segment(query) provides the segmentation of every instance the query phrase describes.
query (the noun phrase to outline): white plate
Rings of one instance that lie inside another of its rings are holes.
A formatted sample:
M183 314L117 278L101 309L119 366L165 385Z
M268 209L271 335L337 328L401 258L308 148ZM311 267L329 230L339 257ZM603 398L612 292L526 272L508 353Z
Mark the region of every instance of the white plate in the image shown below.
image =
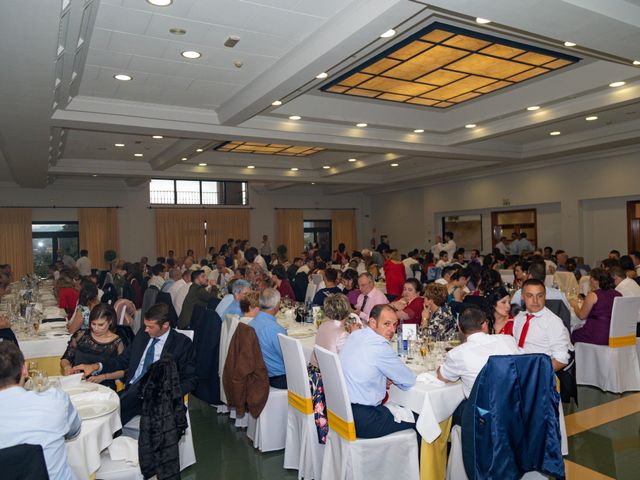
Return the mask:
M110 413L116 410L119 406L117 402L83 403L85 402L75 405L79 415L82 420L87 420L99 417Z

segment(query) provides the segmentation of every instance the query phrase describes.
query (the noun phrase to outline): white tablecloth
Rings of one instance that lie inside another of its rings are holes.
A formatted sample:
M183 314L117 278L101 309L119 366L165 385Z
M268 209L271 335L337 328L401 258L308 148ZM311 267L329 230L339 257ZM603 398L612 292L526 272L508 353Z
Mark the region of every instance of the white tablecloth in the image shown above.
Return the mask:
M119 408L114 411L106 415L91 419L82 421L81 431L78 436L66 442L68 462L77 480L82 480L89 479L91 475L97 471L101 464L100 457L100 453L112 443L114 433L122 428L120 417L120 413ZM119 398L114 391L101 385L98 385L100 392L108 392L119 404Z
M26 359L31 358L50 357L54 356L61 357L65 351L70 337L67 333L65 326L66 322L50 322L41 324L39 337L18 338L20 348Z

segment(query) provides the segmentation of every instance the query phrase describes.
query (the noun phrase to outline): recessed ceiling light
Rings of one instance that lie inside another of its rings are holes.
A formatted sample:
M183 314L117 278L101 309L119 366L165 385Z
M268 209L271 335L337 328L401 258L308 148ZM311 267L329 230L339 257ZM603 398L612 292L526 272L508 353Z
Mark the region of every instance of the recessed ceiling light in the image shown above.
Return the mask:
M369 125L366 123L359 123L355 125L358 127L361 128L367 127Z
M348 162L352 162L352 163L357 161L357 159L355 158L350 158L349 157Z
M171 5L173 2L173 0L146 0L148 3L155 6L164 7Z
M132 77L130 75L124 74L115 74L114 77L116 80L123 81L128 81L132 80Z
M393 29L389 29L380 35L381 38L389 38L393 37L396 33L397 32Z
M178 35L184 35L188 32L185 29L181 28L170 28L169 31L171 34Z
M424 129L414 129L413 132L416 133L424 133Z
M329 169L332 168L328 165L325 165L321 168L325 169Z
M640 66L640 60L635 60L631 63L635 66Z
M397 163L391 163L391 167L397 167L400 165Z
M326 72L322 72L315 76L316 79L324 79L328 77L328 74Z
M134 156L137 157L143 157L143 154L141 153L135 153Z
M93 174L92 177L97 177L98 175L97 174Z
M207 163L200 163L197 165L203 167L207 166Z
M163 139L163 136L159 135L153 135L152 138L155 139Z
M598 116L594 115L590 115L592 116L588 116L584 119L587 121L593 121L598 119Z
M196 51L184 51L180 54L185 58L192 59L196 59L201 57L201 53Z
M296 167L292 167L290 170L295 172L296 171L300 170Z
M187 157L183 157L182 156L181 161L186 161L189 159Z
M474 128L478 125L474 124L467 124L466 123L465 128L470 129Z
M561 132L559 131L553 131L549 133L552 136L556 136L561 134Z
M247 168L250 169L255 169L255 166L253 165L248 165Z
M527 110L530 111L535 111L540 109L540 106L534 105L535 106L531 106L527 107Z
M225 39L224 46L227 47L231 48L235 47L240 40L240 37L236 35L230 35Z
M476 23L481 24L487 24L491 23L491 20L486 19L479 17L478 17L475 19Z
M292 120L300 120L301 118L302 117L297 115L296 115L289 116L289 119Z
M568 41L565 41L564 44L565 47L575 47L576 45L576 43Z
M278 106L282 105L283 102L279 100L277 100L271 103L272 106Z
M609 84L609 87L615 88L623 86L627 83L623 81L617 81Z
M202 148L198 148L197 150L196 148L196 152L200 153L204 151L203 150Z
M311 185L315 185L316 183L315 182L311 182Z
M123 143L117 143L113 145L116 147L123 147L126 145Z

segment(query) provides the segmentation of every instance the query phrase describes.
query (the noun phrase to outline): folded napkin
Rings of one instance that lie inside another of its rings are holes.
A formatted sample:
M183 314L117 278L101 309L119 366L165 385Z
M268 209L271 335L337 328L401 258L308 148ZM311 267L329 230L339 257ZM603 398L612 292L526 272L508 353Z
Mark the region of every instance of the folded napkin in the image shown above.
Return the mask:
M434 375L430 373L426 372L417 375L416 380L418 382L426 383L443 386L445 383L440 380Z
M68 386L79 385L82 379L83 375L82 373L76 373L78 374L73 374L71 375L58 377L60 380L60 382L63 387Z
M402 406L392 401L389 401L383 405L391 412L394 417L394 422L398 423L402 422L415 423L415 419L412 411L407 407Z
M112 396L111 392L93 391L75 394L71 396L73 403L96 403L107 402L112 400Z
M116 461L124 461L129 464L136 465L138 464L138 441L133 438L124 436L121 436L114 439L108 449L111 460Z

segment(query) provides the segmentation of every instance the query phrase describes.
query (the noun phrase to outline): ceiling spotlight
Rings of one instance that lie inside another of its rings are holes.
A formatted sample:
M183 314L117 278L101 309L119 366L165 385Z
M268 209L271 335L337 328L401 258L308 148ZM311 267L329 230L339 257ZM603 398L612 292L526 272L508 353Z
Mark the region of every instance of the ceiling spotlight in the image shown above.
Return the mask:
M173 2L173 0L146 0L147 2L148 3L154 6L165 7L171 5Z
M531 106L527 107L527 110L530 111L535 111L540 109L540 106L534 105L535 106Z
M97 174L93 174L92 177L97 177L98 175Z
M128 81L132 80L132 77L130 75L124 74L115 74L114 77L116 80L123 81Z
M240 37L239 37L235 35L232 35L227 37L224 43L224 46L226 47L233 48L240 41Z
M247 168L250 169L255 169L255 166L253 165L248 165Z
M200 163L197 165L203 167L207 166L207 163Z
M352 162L351 163L358 161L357 160L356 158L350 158L349 157L348 162Z
M143 154L141 153L135 153L134 156L137 157L143 157Z
M424 133L424 129L414 129L413 132L416 133Z
M366 123L359 123L355 125L357 126L355 127L363 128L368 126L368 124Z
M242 67L244 64L242 60L235 60L233 63L236 68L242 68Z
M202 148L198 148L197 150L196 148L196 152L200 153L204 151L203 150Z
M587 121L593 121L598 119L598 116L594 115L590 116L588 116L584 119Z
M315 185L316 183L315 182L311 182L311 185Z
M279 100L277 100L271 103L272 106L278 106L282 105L283 102Z
M640 60L634 60L632 63L632 65L636 66L640 66Z
M170 28L169 31L171 34L178 35L184 35L188 32L185 29L181 28Z
M321 168L325 169L329 169L332 168L328 165L325 165Z
M474 128L478 125L474 124L467 124L466 123L465 128L470 129Z
M116 147L123 147L126 145L123 143L117 143L113 145Z
M393 167L397 167L400 165L397 163L391 163L390 166Z
M192 59L196 59L201 57L201 53L196 51L184 51L180 54L185 58Z
M481 24L487 24L491 23L491 20L486 19L479 17L478 17L475 19L476 23Z
M324 79L328 77L328 74L326 72L322 72L315 76L316 79Z
M159 135L153 135L152 138L155 139L163 139L163 136Z
M609 87L615 88L623 86L627 83L623 81L617 81L609 84Z
M296 167L292 167L290 170L295 172L296 171L300 170Z
M576 43L568 41L565 41L564 44L565 47L575 47L576 45Z
M182 156L181 161L186 161L189 159L187 157L183 157Z
M389 38L393 37L396 33L397 32L393 29L389 29L380 35L381 38Z
M553 131L549 133L552 136L556 136L561 134L561 132L559 131Z
M295 120L300 120L301 118L302 117L297 115L296 115L289 116L289 119L292 120L297 121Z

